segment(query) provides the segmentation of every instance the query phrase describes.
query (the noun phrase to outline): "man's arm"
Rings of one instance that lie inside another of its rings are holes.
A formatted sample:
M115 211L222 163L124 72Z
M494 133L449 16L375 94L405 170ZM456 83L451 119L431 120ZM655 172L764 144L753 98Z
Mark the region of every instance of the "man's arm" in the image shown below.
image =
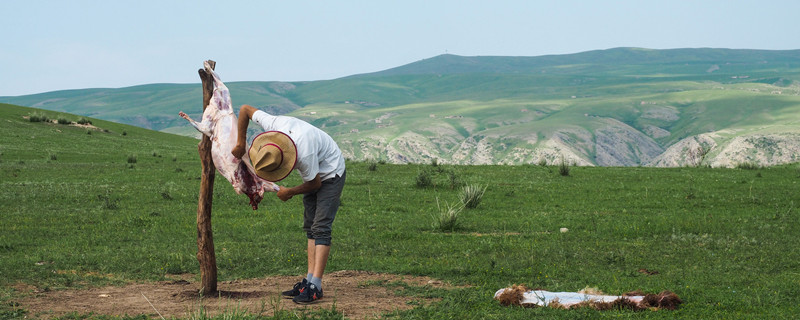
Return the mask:
M250 121L253 115L258 109L248 105L242 105L240 109L237 126L237 131L238 133L236 146L232 149L231 153L237 158L241 159L246 151L246 139L247 129Z
M315 191L321 187L321 176L318 174L313 180L305 182L297 186L288 188L280 186L280 190L277 192L277 196L283 201L286 201L292 198L294 195L307 193Z

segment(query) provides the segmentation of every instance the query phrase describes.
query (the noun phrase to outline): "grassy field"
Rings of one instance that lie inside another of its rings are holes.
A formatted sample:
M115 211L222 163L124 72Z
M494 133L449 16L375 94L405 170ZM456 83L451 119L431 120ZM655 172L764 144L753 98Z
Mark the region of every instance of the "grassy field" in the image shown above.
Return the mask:
M452 166L428 164L394 165L379 163L348 162L348 179L334 230L334 248L327 270L359 270L429 276L466 288L448 290L413 288L405 294L441 297L441 302L392 315L401 318L483 319L576 318L760 318L765 319L794 318L800 311L800 220L798 214L800 172L797 165L756 169L572 167L564 177L555 166ZM198 273L195 220L200 171L196 140L93 119L94 129L25 120L32 113L77 121L79 117L0 104L0 236L0 318L21 318L26 315L13 304L26 293L14 289L24 283L46 291L165 279L171 274ZM250 210L245 195L236 195L220 177L214 190L214 235L220 281L305 273L300 198L284 203L268 196L258 211ZM491 298L497 289L520 283L553 291L577 291L590 285L612 295L639 289L647 292L674 291L685 301L678 310L651 312L504 308ZM462 185L483 185L487 190L478 208L462 210L457 229L445 232L435 227L435 218L447 204L458 204ZM419 176L430 177L431 186L418 187ZM291 175L286 184L299 183L298 175ZM640 268L659 272L651 276L640 272Z

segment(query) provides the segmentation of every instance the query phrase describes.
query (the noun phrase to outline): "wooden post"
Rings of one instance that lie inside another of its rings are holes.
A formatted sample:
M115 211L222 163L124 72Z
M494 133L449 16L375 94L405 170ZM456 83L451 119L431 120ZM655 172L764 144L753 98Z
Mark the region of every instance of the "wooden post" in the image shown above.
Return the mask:
M202 135L202 139L198 146L202 169L198 208L197 213L197 241L198 249L197 256L200 266L201 278L202 286L200 290L201 294L205 295L214 294L217 290L217 270L211 222L211 218L213 194L213 187L216 169L213 163L211 153L211 142L209 137ZM202 82L203 94L203 110L204 112L209 103L213 93L213 77L203 69L198 70ZM215 69L215 61L209 60L210 68Z

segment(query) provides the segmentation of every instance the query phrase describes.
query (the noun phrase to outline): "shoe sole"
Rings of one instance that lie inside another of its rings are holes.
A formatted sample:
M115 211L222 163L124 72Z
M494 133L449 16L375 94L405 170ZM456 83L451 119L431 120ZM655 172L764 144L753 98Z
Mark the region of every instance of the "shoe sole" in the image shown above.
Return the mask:
M309 305L318 303L321 299L317 299L309 302L305 302L293 301L294 303L302 305Z

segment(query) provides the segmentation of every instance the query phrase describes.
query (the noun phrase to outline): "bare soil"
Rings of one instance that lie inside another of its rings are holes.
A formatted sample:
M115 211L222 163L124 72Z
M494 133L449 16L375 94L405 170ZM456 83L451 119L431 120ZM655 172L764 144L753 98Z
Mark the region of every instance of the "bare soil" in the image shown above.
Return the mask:
M212 316L222 313L240 313L244 312L272 316L277 309L293 312L308 312L321 309L334 309L353 319L376 318L385 313L397 310L405 310L436 301L430 298L406 296L394 290L402 290L402 287L388 288L379 284L400 281L410 286L444 288L451 287L434 278L344 270L326 274L323 282L324 298L312 305L299 305L281 296L280 292L289 289L300 278L296 276L277 276L264 278L218 282L219 293L215 296L199 297L200 283L194 275L182 275L179 279L154 283L144 283L79 290L64 290L40 292L31 287L24 289L31 295L18 302L19 306L28 311L28 317L39 318L49 318L71 313L113 315L136 315L145 314L153 318L169 317L188 318L200 315Z

